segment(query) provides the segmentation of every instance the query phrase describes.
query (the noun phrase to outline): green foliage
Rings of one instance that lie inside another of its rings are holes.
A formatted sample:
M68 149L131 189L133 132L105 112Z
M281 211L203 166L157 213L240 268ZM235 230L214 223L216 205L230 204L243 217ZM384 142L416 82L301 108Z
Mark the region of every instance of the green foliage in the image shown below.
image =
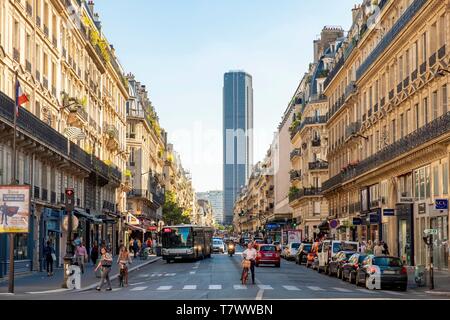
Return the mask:
M189 215L188 211L183 212L183 209L178 206L175 193L171 191L166 191L165 196L165 202L163 206L163 219L167 225L186 223L184 224L190 223Z
M292 186L289 191L289 197L291 197L296 194L300 191L297 187L293 186Z

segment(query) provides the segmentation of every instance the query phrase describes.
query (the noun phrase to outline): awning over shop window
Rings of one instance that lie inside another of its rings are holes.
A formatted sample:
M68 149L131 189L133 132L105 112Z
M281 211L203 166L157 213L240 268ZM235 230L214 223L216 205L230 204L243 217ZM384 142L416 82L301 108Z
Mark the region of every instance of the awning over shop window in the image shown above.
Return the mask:
M145 229L138 226L128 225L130 224L125 224L126 227L132 230L143 232L145 233L146 231Z
M329 230L330 228L328 221L324 220L326 221L322 221L318 226L319 229L322 230Z
M99 223L100 224L104 222L100 219L87 213L84 209L79 208L75 208L74 213L77 217L82 218L88 219L89 220L95 223Z

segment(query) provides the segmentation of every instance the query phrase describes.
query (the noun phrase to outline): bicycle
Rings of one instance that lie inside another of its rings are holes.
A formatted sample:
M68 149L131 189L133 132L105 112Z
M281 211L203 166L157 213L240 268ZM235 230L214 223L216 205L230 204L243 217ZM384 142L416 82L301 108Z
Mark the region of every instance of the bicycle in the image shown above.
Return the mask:
M243 285L246 285L247 279L248 281L248 276L251 264L251 262L252 261L244 259L242 263L243 268L241 280Z

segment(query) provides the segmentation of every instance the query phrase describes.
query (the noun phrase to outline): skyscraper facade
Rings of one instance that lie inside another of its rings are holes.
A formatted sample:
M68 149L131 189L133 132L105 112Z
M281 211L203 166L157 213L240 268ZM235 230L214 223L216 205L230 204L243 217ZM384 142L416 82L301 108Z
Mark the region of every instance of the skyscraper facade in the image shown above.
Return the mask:
M219 190L214 191L200 192L196 193L196 195L198 200L208 200L212 208L214 219L216 223L222 224L224 219L223 216L223 192Z
M253 97L252 76L242 71L231 71L224 74L223 101L223 185L224 197L223 201L224 215L224 225L232 224L234 203L241 189L245 184L251 172L253 161Z

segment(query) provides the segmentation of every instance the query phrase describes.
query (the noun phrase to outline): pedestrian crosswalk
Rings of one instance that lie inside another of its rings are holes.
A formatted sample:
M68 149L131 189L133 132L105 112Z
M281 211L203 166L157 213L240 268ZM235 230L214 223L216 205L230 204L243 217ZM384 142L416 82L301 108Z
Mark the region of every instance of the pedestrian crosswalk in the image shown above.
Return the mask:
M384 296L388 295L393 296L403 296L410 293L403 292L382 290L369 290L364 288L324 287L317 286L285 285L269 285L261 284L253 285L231 284L189 284L174 286L176 285L162 285L158 286L153 285L145 286L140 282L139 285L128 289L131 291L136 291L155 290L160 291L181 290L192 291L196 290L211 291L227 290L231 289L234 290L267 290L271 291L273 290L278 291L282 290L289 291L307 291L317 293L326 293L331 292L343 294L362 294Z

